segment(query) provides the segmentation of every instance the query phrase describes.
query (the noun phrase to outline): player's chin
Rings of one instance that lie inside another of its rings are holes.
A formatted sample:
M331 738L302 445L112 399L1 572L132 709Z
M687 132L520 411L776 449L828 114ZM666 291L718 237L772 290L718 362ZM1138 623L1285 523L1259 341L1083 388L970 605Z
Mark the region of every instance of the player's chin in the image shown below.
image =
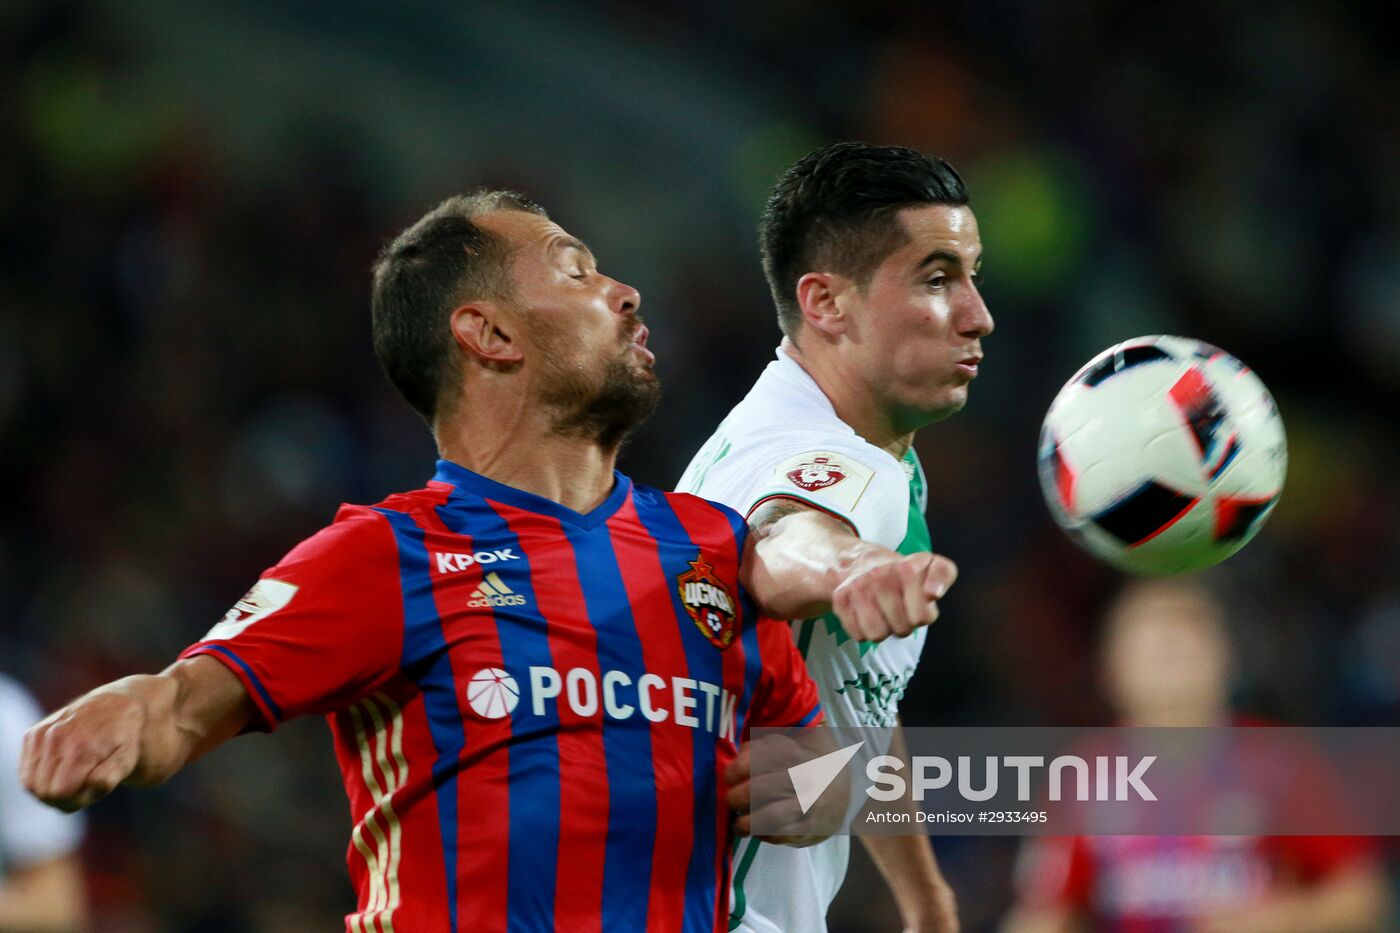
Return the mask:
M633 368L634 375L638 382L650 386L659 384L659 378L655 370L654 362L639 362Z
M940 421L960 411L967 403L969 396L967 384L949 386L936 396L925 400L925 404L921 406L927 417L929 423Z

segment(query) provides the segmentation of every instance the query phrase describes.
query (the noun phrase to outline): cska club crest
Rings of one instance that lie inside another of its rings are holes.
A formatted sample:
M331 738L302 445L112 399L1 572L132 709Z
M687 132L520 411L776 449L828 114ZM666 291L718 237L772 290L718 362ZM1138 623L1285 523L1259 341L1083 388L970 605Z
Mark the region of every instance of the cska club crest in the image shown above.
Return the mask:
M700 631L719 649L724 650L733 641L735 616L734 600L729 590L714 573L714 568L703 560L702 556L689 562L691 569L677 576L678 588L682 603Z
M802 463L795 469L789 471L786 475L789 480L801 488L813 492L833 486L845 479L846 475L840 464L832 461L829 457L819 456L812 460Z

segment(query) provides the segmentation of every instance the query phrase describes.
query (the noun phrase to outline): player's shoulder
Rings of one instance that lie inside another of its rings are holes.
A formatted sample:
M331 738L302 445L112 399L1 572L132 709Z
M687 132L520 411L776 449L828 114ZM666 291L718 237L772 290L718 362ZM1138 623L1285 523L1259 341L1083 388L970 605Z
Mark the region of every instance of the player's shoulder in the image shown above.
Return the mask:
M369 520L376 516L383 517L402 515L417 518L447 503L455 490L452 484L434 478L421 488L392 494L374 505L361 505L343 504L336 516L336 522L362 520Z
M871 471L900 472L898 461L890 453L868 442L840 417L819 385L795 360L780 350L743 401L731 412L724 425L726 435L731 441L730 458L737 454L742 460L757 457L786 459L809 453L815 455L836 454Z
M731 411L725 420L724 428L729 436L749 440L778 436L785 437L807 434L846 437L859 440L852 429L842 421L820 386L792 359L780 354L764 371L746 396Z
M451 488L439 483L431 483L423 489L393 494L373 505L346 503L340 505L331 523L304 540L288 554L287 561L340 559L353 560L358 557L374 560L395 549L395 524L406 522L422 528L430 511L445 502Z
M664 505L667 511L674 514L679 526L678 531L692 538L698 535L727 540L736 536L741 546L747 533L747 527L744 517L733 508L723 503L689 492L670 491L634 483L633 496L641 507Z
M683 521L692 517L704 518L723 517L727 522L743 524L743 517L732 508L722 503L691 492L671 491L641 484L634 484L634 495L639 501L649 503L663 503Z

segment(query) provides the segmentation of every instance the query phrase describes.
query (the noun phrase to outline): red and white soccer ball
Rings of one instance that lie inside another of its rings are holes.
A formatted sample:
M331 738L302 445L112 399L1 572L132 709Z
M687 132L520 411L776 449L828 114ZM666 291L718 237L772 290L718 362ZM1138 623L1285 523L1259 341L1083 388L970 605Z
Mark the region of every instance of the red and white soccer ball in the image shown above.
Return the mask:
M1236 358L1207 343L1177 336L1148 336L1126 341L1098 354L1063 386L1047 413L1041 433L1038 458L1041 487L1056 521L1089 552L1121 569L1140 574L1170 574L1211 567L1240 549L1257 533L1280 496L1287 467L1286 439L1276 403L1259 378Z

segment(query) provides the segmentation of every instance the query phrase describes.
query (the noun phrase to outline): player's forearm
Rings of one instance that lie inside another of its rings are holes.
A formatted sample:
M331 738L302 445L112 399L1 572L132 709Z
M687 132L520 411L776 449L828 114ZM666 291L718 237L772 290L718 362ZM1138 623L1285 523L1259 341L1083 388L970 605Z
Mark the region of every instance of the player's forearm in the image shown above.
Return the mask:
M842 581L867 566L897 558L898 554L886 548L860 540L846 527L828 516L809 510L769 513L753 526L753 546L745 566L745 585L764 613L776 618L804 618L819 615L831 610L833 591Z
M128 678L137 681L123 691L138 702L142 719L139 752L135 766L124 783L147 786L165 782L198 755L209 737L206 723L197 715L190 681L176 668L158 675L142 678Z
M938 868L928 837L920 836L867 836L861 838L868 852L888 884L899 908L906 930L924 933L955 933L959 929L955 895Z
M185 687L177 676L168 672L157 675L132 675L95 689L50 717L60 739L65 728L76 728L80 723L89 730L103 729L115 739L113 753L129 758L130 769L123 782L142 786L161 783L176 773L190 759L199 737L180 717L180 703Z
M40 722L26 734L21 760L21 780L31 793L48 804L70 812L88 806L120 784L152 785L166 780L194 758L237 733L254 713L251 701L238 679L218 662L204 656L178 662L160 675L134 675L93 690Z

